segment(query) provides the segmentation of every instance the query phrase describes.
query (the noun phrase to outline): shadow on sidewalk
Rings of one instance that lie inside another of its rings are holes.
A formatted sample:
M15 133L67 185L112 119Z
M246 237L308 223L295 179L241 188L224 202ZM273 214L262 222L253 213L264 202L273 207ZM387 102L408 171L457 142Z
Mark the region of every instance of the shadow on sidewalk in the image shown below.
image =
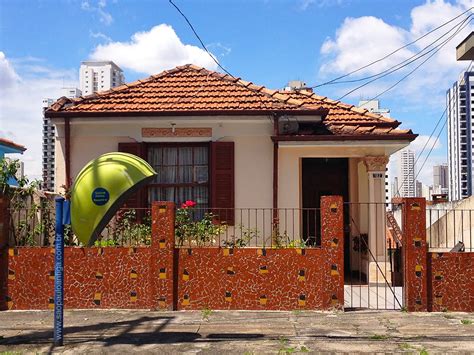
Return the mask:
M151 344L164 344L192 342L202 337L198 332L163 331L174 317L149 317L145 316L137 319L110 323L100 323L91 325L79 326L66 326L64 329L64 341L65 345L74 345L91 342L101 342L105 347L120 344L137 346ZM23 333L12 337L4 338L0 338L0 345L6 346L19 345L41 345L52 344L53 340L53 330L41 330L28 332L26 328ZM216 333L207 335L206 341L210 342L214 342L238 340L255 340L266 337L262 334L248 333ZM151 331L141 332L135 332L136 328L140 326L147 327L147 322ZM161 323L155 326L153 323L161 320Z

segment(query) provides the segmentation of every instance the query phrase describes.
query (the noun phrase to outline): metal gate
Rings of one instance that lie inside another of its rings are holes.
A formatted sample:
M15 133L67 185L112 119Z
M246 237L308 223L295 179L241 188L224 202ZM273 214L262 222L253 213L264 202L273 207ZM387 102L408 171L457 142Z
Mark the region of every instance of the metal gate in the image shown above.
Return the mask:
M403 301L402 232L400 227L401 221L401 206L383 203L345 203L344 208L345 232L344 266L345 270L344 305L346 310L365 309L386 309L399 310L404 307Z

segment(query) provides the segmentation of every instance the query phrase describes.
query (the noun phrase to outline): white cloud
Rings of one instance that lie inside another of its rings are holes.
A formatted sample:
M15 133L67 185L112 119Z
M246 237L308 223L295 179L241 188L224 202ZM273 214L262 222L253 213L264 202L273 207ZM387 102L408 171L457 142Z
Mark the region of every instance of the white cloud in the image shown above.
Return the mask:
M308 7L312 6L316 6L320 8L330 6L341 5L344 1L348 1L346 0L301 0L299 6L300 10L305 11Z
M59 98L61 87L77 84L77 74L75 70L59 70L40 66L38 58L23 58L11 60L5 57L4 53L0 52L0 84L10 79L10 85L2 88L0 96L0 136L14 141L19 144L24 145L27 149L24 154L15 156L25 162L25 174L32 179L40 179L42 174L42 98ZM9 67L10 71L4 70Z
M417 154L422 153L420 152L424 149L422 148L425 147L425 152L429 151L433 146L433 150L438 149L442 147L440 140L435 137L436 136L419 135L413 142L411 142L408 148L409 149L413 150Z
M100 39L106 42L110 42L113 40L110 37L101 32L96 32L90 31L89 34L92 38L99 39Z
M427 135L420 135L406 148L415 151L415 159L416 163L415 168L415 175L417 175L417 180L421 181L428 186L433 184L433 166L438 165L442 163L446 163L446 157L443 151L442 152L443 147L440 141L435 138L437 137L431 137ZM391 156L389 166L388 164L390 177L398 176L399 168L398 164L399 162L399 154L395 154ZM428 159L426 159L427 154L433 147L433 149Z
M97 1L97 5L96 6L90 3L92 2L88 0L83 0L81 3L81 8L82 10L92 12L98 15L99 19L100 22L106 25L110 25L113 21L113 18L111 14L105 10L105 9L107 5L106 0L101 0Z
M411 22L409 28L404 28L390 24L379 18L368 16L356 18L346 18L333 37L326 40L320 48L323 59L320 69L321 80L330 79L338 75L348 73L384 56L461 13L474 4L474 0L459 0L455 3L450 3L444 0L427 0L425 4L415 7L411 10ZM450 86L467 64L457 62L455 56L455 46L474 28L470 24L448 43L427 62L395 88L383 96L400 97L412 104L423 101L427 104L443 105L445 89ZM354 79L377 73L390 67L412 56L463 19L459 19L436 31L424 39L409 47L401 50L389 58L369 67L346 79ZM353 99L362 96L371 98L400 79L430 55L432 52L420 60L396 73L356 91L349 97ZM362 82L339 86L334 95L342 94L359 85ZM442 38L437 44L448 38L454 31Z
M177 35L171 26L165 24L161 24L152 28L150 31L140 32L133 34L129 42L114 42L98 45L91 54L90 58L94 60L111 60L115 62L123 68L130 69L138 73L155 74L167 69L180 65L191 63L211 69L216 69L217 65L212 59L207 52L196 46L184 44Z
M0 51L0 86L4 90L5 90L13 86L19 79L19 78L15 71L9 62L6 58L4 53Z

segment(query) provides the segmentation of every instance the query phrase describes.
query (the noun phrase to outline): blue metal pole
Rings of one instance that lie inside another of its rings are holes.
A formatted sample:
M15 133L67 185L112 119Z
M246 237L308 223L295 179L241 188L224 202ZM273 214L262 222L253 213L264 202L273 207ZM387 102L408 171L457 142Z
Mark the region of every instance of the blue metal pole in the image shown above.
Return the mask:
M56 217L55 232L55 263L54 296L54 345L59 346L63 346L63 305L64 297L63 293L64 289L64 235L63 212L64 197L57 197L55 200Z

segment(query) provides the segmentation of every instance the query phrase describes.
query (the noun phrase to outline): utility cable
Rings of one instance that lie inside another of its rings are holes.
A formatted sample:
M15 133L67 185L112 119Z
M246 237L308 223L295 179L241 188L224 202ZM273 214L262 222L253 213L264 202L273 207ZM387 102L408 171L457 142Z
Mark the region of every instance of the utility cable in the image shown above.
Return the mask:
M339 81L333 82L327 85L344 84L358 82L368 80L380 76L382 77L383 74L387 73L387 75L397 71L418 60L427 55L436 48L436 46L430 50L423 54L423 52L441 39L449 34L452 30L461 25L468 19L474 15L471 14L461 21L457 23L441 36L437 38L422 49L410 57L378 73L361 78L356 79Z
M332 83L338 80L346 77L356 73L371 66L380 62L386 59L400 51L416 43L427 36L450 23L454 21L458 18L471 11L474 7L467 8L467 10L445 22L439 26L433 29L421 36L409 43L393 51L386 55L363 66L350 72L318 85L311 86L311 88L315 88L327 85Z
M374 100L392 89L397 86L400 82L404 80L412 74L429 60L461 31L469 24L470 20L469 21L461 24L456 31L452 35L437 46L433 48L428 52L426 54L432 51L434 52L418 65L411 71L394 84L374 97L368 101ZM352 89L337 99L340 100L363 87L364 87L379 79L391 74L390 72L378 77L373 79L363 84L356 87L356 88Z

